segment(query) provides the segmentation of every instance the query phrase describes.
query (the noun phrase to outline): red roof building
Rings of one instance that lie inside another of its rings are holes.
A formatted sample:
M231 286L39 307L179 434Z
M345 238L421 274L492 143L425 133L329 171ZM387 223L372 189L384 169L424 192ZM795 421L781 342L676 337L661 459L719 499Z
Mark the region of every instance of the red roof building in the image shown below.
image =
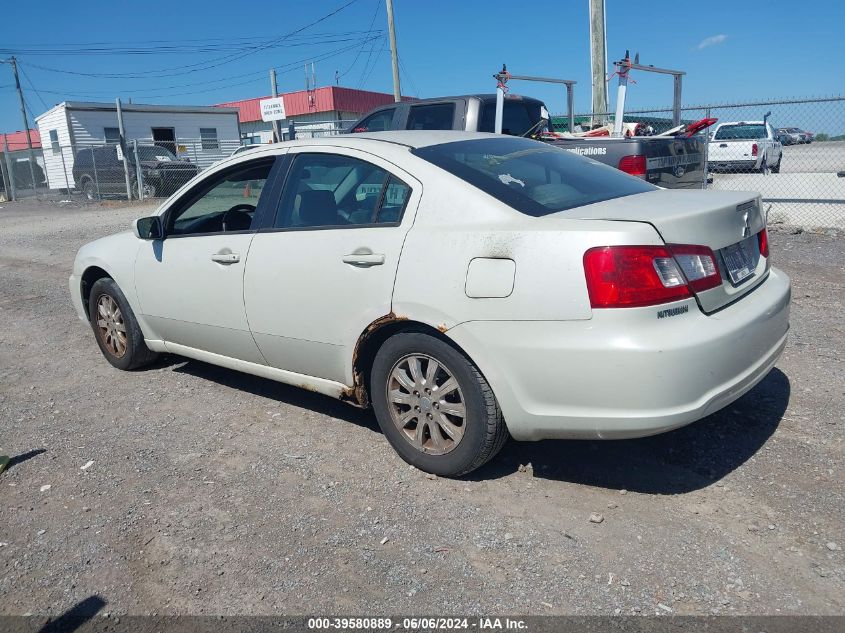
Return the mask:
M27 140L25 131L17 131L9 133L0 133L0 152L13 152L28 149ZM38 129L30 129L30 135L33 149L41 149L41 144L40 135Z
M298 131L307 131L312 128L314 132L326 131L333 122L337 128L337 122L351 123L364 113L374 108L394 102L393 94L367 91L336 86L326 86L310 91L304 90L282 94L287 119L280 123L285 129L290 121L294 121ZM269 139L272 128L271 123L262 121L259 102L272 96L263 96L254 98L217 104L218 107L233 107L239 109L239 118L243 137L258 142L265 142ZM403 97L403 100L414 100L409 97Z

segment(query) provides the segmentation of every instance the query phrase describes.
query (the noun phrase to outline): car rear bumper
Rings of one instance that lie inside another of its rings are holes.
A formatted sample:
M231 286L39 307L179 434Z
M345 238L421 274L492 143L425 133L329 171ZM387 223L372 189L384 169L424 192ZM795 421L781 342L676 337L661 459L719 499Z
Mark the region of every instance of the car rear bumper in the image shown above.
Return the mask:
M619 439L651 435L689 424L728 405L761 381L774 365L785 346L789 322L790 281L784 273L772 268L767 280L737 302L709 316L702 314L694 300L646 308L594 310L592 319L583 321L467 322L447 332L474 359L494 390L512 435L521 441L554 438ZM657 317L666 308L680 308L675 316Z
M709 161L708 165L710 169L715 171L718 170L746 170L758 168L759 163L757 159L752 160L713 160Z

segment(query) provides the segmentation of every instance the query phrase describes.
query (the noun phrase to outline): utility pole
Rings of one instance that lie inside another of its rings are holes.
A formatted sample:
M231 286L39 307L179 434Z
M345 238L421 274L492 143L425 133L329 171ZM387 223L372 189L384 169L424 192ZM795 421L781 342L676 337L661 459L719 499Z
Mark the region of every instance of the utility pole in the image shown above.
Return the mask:
M608 110L607 87L606 79L607 69L605 0L589 0L590 40L590 50L592 85L592 113L599 113L599 121L594 121L594 123L604 124Z
M35 178L35 174L33 164L35 160L34 156L28 119L26 112L26 108L19 77L16 57L12 56L8 61L12 68L15 81L15 87L19 96L20 106L27 142L29 158L29 167L33 191L37 193Z
M400 82L397 50L393 10L393 4L392 0L386 0L386 4L388 23L392 65L393 82L394 98L395 102L401 102L401 97Z
M127 196L127 200L131 201L133 197L129 167L129 157L128 148L125 139L125 130L121 103L120 98L116 98L116 111L119 129L120 151L122 158Z
M270 79L271 83L272 95L274 98L278 98L277 81L277 77L275 68L270 69ZM273 123L274 134L276 142L280 142L282 140L281 129L279 120L274 120Z

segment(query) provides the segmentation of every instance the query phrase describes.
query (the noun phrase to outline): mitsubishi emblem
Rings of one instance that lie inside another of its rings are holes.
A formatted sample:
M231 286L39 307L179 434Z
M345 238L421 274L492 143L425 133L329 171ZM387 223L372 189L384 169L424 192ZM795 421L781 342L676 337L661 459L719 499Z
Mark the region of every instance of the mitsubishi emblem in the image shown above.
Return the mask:
M744 238L751 236L751 227L749 221L749 214L747 211L743 213L743 218L744 224L742 236Z

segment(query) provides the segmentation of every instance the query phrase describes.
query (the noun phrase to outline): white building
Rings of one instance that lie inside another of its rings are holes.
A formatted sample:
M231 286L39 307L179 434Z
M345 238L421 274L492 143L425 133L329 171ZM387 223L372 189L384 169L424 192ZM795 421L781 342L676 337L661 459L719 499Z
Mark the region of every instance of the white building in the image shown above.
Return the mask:
M140 145L156 145L167 149L181 159L191 161L204 168L228 155L241 144L237 109L205 106L177 106L136 104L122 104L125 135L129 149L134 139ZM115 103L77 102L61 102L35 119L42 141L46 176L50 189L70 189L75 187L73 176L74 157L80 149L94 146L119 142L119 128Z

